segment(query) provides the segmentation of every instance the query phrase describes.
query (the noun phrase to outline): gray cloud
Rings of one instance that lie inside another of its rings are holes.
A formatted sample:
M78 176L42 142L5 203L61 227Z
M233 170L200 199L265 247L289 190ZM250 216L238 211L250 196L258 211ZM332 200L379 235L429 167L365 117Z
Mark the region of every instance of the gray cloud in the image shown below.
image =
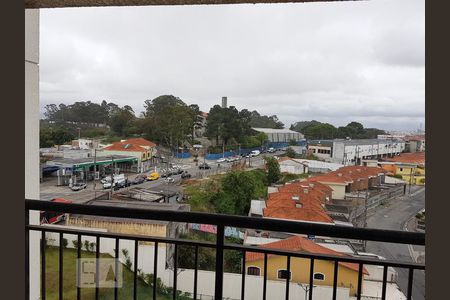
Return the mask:
M424 122L424 0L375 0L359 2L266 5L98 8L82 8L41 10L41 104L87 100L96 101L107 100L130 105L138 112L142 110L143 101L164 94L177 95L188 103L198 103L203 111L220 102L221 96L228 96L230 104L240 108L256 109L263 114L277 114L286 125L296 121L315 119L341 126L354 120L363 122L367 126L388 129L414 129Z

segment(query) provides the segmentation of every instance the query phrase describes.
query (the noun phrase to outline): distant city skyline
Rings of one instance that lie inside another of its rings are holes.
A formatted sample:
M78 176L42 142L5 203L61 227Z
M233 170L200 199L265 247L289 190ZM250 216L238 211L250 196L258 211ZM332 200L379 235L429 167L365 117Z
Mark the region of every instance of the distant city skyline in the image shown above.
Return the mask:
M361 2L257 5L100 8L81 8L41 10L40 50L41 54L40 96L41 110L46 104L71 103L78 101L109 102L131 106L138 116L143 109L144 100L167 94L179 97L188 104L198 104L201 110L206 111L215 104L220 105L222 96L228 96L228 106L236 106L239 110L246 108L267 115L277 115L288 129L293 122L315 120L343 126L352 121L360 122L366 127L374 127L386 130L402 130L413 131L425 126L424 0L376 0Z

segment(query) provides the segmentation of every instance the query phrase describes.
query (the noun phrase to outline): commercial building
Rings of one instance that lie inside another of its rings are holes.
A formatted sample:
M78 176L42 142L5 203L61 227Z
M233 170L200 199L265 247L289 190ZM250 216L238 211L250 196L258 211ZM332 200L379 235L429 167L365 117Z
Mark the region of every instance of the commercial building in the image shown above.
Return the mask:
M406 144L406 148L405 151L408 152L412 153L417 152L424 152L425 150L425 135L416 135L412 136L406 136L404 139Z
M133 156L119 155L113 155L113 156L76 158L55 158L49 161L47 161L45 167L56 167L52 170L58 178L57 185L69 185L71 181L73 183L79 180L83 181L92 180L95 176L98 180L109 168L111 172L111 166L114 165L114 169L119 172L128 171L130 172L137 163L137 159ZM97 174L94 175L94 166Z
M308 149L313 154L327 161L344 164L345 165L360 165L362 160L371 159L376 159L395 156L405 151L405 141L401 140L366 139L359 139L355 140L345 139L336 139L334 140L330 140L314 141L308 142Z
M297 142L304 140L304 135L298 132L287 129L282 129L262 128L251 128L257 132L261 132L266 134L268 138L268 141L272 143L288 143L292 140L295 140Z
M131 171L138 172L145 172L150 170L152 166L152 158L156 153L156 144L142 138L132 138L119 142L113 143L112 145L108 146L97 152L97 156L125 155L134 157L137 159L137 163Z
M289 277L292 282L300 284L309 284L310 280L309 273L304 270L310 270L311 259L293 257L291 259L289 272L287 269L287 258L283 256L268 255L267 260L267 279L272 280L280 280L285 281ZM266 244L260 245L260 247L320 254L340 256L347 256L347 255L319 245L308 239L299 236L295 236L286 239ZM338 268L338 286L342 287L346 287L350 289L350 296L356 296L358 284L358 264L340 262ZM314 264L313 285L320 285L333 286L334 262L325 260L317 260ZM264 253L246 252L246 273L249 275L260 276L264 276ZM368 276L369 274L366 268L363 268L363 276Z

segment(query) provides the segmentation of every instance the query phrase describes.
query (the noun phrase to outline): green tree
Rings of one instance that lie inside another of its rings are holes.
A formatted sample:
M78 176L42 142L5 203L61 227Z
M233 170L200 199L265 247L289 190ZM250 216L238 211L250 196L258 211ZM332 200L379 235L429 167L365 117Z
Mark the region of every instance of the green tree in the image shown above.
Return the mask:
M277 182L282 178L279 164L277 160L273 157L265 157L266 164L267 168L267 180L269 185Z
M298 155L297 154L293 148L289 147L288 147L285 154L287 154L285 155L290 158L294 158Z
M128 132L129 134L129 128L133 126L133 122L136 118L133 110L129 105L128 107L127 105L122 108L116 111L111 117L110 121L109 121L111 129L116 135L121 136L125 136Z
M222 180L222 191L226 194L231 198L234 203L234 214L241 215L246 215L248 212L250 207L250 203L252 199L255 195L256 189L256 184L255 179L249 172L241 171L231 171L224 176Z
M268 141L268 137L267 134L263 133L264 132L259 132L255 137L259 142L261 147L266 141Z

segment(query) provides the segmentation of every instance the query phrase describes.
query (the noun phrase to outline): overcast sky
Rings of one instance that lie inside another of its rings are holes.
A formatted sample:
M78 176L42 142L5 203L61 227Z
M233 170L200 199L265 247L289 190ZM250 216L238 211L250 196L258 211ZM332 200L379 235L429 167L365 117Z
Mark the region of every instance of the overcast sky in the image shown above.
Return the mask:
M50 103L71 103L78 101L100 102L104 99L122 105L129 104L138 113L143 110L143 101L164 94L173 94L189 104L196 103L206 112L215 104L220 104L222 96L228 96L228 103L240 109L245 108L269 115L276 114L287 126L296 121L313 119L341 126L355 120L367 126L391 130L418 129L420 122L424 127L425 97L425 47L424 0L374 0L358 2L295 4L147 7L41 9L40 53L40 71L41 107Z

